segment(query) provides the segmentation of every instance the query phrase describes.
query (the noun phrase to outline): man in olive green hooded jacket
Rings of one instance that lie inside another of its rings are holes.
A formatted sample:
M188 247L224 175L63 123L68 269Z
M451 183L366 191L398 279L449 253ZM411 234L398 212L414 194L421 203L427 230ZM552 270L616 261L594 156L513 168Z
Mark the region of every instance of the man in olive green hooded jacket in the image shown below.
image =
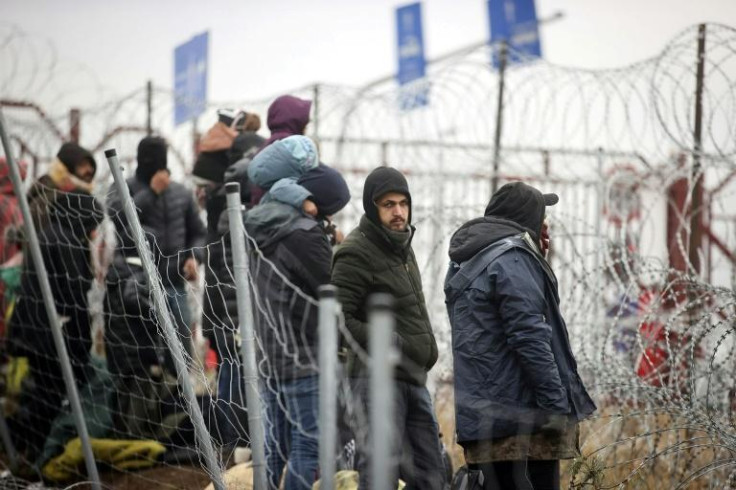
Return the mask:
M427 374L437 360L438 350L427 311L418 267L411 245L415 229L411 224L411 197L405 176L393 168L379 167L369 174L364 185L363 198L364 214L358 227L350 233L336 253L333 261L332 282L337 287L347 329L355 342L367 351L369 337L366 304L369 296L375 293L391 293L395 302L395 341L401 354L395 372L394 426L395 438L392 447L391 461L397 464L392 470L392 478L398 479L398 466L401 461L400 475L410 489L432 490L443 488L444 478L439 433L429 393L426 387ZM356 379L357 403L369 414L368 372L351 351L350 374ZM360 473L360 488L370 488L367 430L363 427L356 435L357 469Z

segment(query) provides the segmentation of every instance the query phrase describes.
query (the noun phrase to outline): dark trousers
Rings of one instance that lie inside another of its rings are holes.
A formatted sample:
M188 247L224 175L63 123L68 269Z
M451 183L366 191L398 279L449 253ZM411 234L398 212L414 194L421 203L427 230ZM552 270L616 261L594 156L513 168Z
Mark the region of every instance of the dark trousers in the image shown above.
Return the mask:
M483 490L560 490L560 469L558 460L519 460L517 461L503 461L481 464L468 464L469 469L482 471L484 478Z
M394 424L395 437L391 447L390 461L396 465L392 468L387 469L391 474L392 481L397 481L399 477L406 482L406 490L440 490L444 488L445 480L444 464L442 459L438 425L435 418L430 396L426 387L395 380L394 397ZM360 475L360 489L370 489L372 479L370 457L372 432L366 427L355 428L357 461L356 468ZM369 379L358 379L355 383L355 390L362 410L368 420L370 416Z

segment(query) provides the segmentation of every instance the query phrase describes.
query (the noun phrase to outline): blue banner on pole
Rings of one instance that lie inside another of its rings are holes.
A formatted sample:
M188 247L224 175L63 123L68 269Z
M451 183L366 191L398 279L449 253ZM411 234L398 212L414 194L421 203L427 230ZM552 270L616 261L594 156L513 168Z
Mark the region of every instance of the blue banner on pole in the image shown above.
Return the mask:
M493 43L505 40L511 49L507 62L512 63L519 61L518 55L541 57L541 45L539 37L538 24L534 0L488 0L488 9L490 21L490 42ZM499 61L494 53L492 61L494 68L499 68Z
M208 31L194 37L185 43L176 47L174 53L174 124L178 125L191 120L203 113L206 107L207 89Z
M417 107L428 105L428 85L424 79L426 74L426 64L421 16L421 3L414 3L396 9L398 69L397 78L400 87L399 103L402 110L407 110Z

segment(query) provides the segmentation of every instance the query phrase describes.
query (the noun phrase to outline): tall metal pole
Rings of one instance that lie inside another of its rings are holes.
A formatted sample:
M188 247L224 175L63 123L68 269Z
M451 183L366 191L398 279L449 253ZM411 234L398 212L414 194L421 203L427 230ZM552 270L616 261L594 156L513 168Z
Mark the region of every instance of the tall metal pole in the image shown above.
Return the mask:
M702 242L702 232L703 176L701 166L702 144L702 131L703 109L702 102L704 81L706 36L706 24L700 24L698 31L696 79L694 135L693 162L691 177L692 186L691 193L691 215L689 245L689 258L690 266L695 274L700 274L700 246Z
M498 188L501 144L503 117L503 103L505 80L505 74L507 62L507 56L508 48L506 40L500 41L499 66L499 80L497 104L496 124L494 142L493 168L491 184L491 190L493 194Z
M240 186L238 182L226 183L227 201L227 207L232 248L234 274L237 298L237 308L241 341L241 360L244 371L244 376L254 474L254 489L267 489L267 482L265 447L265 430L262 418L263 413L258 386L258 374L256 362L256 347L254 315L248 277L249 265L242 218L242 205L240 199Z
M393 313L394 298L387 294L374 294L369 299L369 326L370 334L369 343L371 372L370 377L370 414L372 438L371 457L372 462L371 469L373 490L394 490L396 482L392 481L396 475L394 469L399 463L391 460L390 448L396 443L394 439L394 396L393 373L396 356L392 342L395 321Z
M184 356L184 350L172 321L172 317L154 261L152 253L145 236L123 175L115 149L108 149L105 153L118 193L123 204L123 210L135 242L138 253L151 286L155 312L162 327L164 336L168 345L177 371L178 379L188 406L198 444L202 449L205 462L215 488L219 490L225 490L221 467L216 456L213 444L208 432L190 380L187 375L188 370Z
M6 159L9 169L14 191L18 200L28 236L28 244L42 294L47 315L50 322L50 326L69 400L76 427L80 438L88 476L92 480L92 485L95 490L101 490L100 480L93 454L79 396L63 334L60 319L57 314L45 264L43 260L36 229L30 211L27 198L24 192L20 173L12 153L12 149L6 131L6 123L0 110L0 138L5 151Z
M146 135L150 137L153 134L152 121L153 90L152 81L148 79L146 86Z
M319 426L319 454L321 481L321 490L334 490L334 477L336 466L337 415L337 385L338 365L337 360L338 348L337 317L339 306L337 299L337 287L329 285L319 287L319 355L320 377L319 395L320 399L319 408L320 417Z

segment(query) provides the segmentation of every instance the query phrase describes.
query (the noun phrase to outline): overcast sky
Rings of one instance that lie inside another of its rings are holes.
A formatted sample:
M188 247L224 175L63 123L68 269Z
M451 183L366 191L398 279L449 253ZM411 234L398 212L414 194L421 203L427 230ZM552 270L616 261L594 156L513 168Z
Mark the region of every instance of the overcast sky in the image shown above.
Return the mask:
M394 8L407 3L394 0L273 0L269 1L117 0L69 0L65 1L3 0L1 23L17 25L31 36L45 36L53 41L61 61L73 63L95 74L103 86L124 95L151 78L157 86L172 87L174 46L207 29L210 33L209 100L256 100L314 82L360 85L395 71L395 44ZM618 67L656 55L672 37L693 24L706 21L736 26L736 0L536 0L538 17L542 19L562 10L564 17L541 28L544 57L552 63L589 68ZM488 23L485 0L423 0L423 16L427 57L432 57L488 38Z

